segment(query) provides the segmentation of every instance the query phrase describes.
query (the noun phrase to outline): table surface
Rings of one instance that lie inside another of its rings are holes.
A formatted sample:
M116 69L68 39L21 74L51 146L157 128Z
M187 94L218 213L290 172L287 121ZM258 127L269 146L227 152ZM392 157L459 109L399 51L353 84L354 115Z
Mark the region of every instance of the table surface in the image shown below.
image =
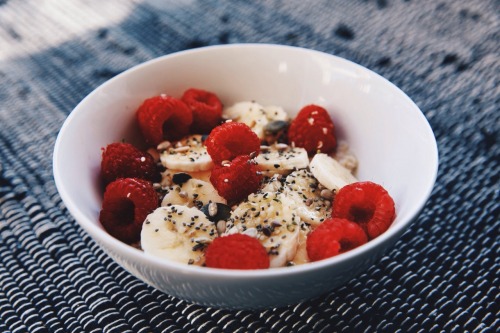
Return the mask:
M496 0L442 1L389 0L293 1L101 1L97 0L27 1L0 0L0 332L364 332L495 332L500 326L499 305L499 138L500 6ZM171 52L209 45L248 42L284 44L315 49L346 58L374 70L398 86L414 100L428 119L436 135L440 156L440 167L436 185L420 217L384 257L353 281L321 297L289 307L259 311L233 311L205 308L182 301L153 289L131 275L111 260L75 222L63 205L54 185L51 157L56 136L64 120L79 101L101 83L136 64Z

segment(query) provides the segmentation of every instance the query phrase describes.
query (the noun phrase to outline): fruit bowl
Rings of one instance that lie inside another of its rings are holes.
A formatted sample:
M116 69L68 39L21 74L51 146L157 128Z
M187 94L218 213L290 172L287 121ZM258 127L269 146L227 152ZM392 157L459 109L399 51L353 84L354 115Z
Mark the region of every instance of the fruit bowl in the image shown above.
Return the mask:
M234 44L201 48L167 55L136 66L98 87L76 106L61 128L55 146L53 161L55 182L60 195L68 210L84 230L119 264L136 277L166 293L184 300L207 306L236 309L249 309L284 306L302 301L328 292L354 278L375 263L389 250L417 216L428 199L435 182L438 164L437 146L432 130L419 108L398 88L377 74L359 65L335 56L311 50L286 46L258 44ZM348 142L359 163L356 176L361 180L369 180L383 185L395 200L397 218L386 232L364 245L329 259L302 265L261 270L231 270L192 266L168 261L149 255L110 236L103 228L98 218L102 200L102 189L99 177L101 149L110 143L124 140L140 146L142 141L135 119L135 111L146 98L164 93L177 97L190 86L215 92L226 106L244 100L254 100L264 105L281 105L292 117L302 106L313 103L320 105L328 110L336 126L337 137Z

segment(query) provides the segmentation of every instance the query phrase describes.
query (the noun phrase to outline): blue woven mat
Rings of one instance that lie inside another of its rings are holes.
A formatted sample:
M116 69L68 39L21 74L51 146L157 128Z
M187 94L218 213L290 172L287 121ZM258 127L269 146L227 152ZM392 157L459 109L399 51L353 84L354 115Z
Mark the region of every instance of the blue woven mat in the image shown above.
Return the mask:
M28 1L0 0L0 332L471 332L495 332L500 328L499 182L500 84L500 6L497 0L444 1L376 0L310 1L100 1L96 0ZM435 132L440 150L440 168L436 186L420 217L393 248L375 265L349 283L319 298L289 307L255 312L208 309L176 299L145 285L118 266L80 229L62 204L53 181L51 159L55 138L65 118L82 98L105 80L140 62L176 51L202 46L236 42L260 42L293 45L315 49L344 57L376 71L400 87L420 106Z

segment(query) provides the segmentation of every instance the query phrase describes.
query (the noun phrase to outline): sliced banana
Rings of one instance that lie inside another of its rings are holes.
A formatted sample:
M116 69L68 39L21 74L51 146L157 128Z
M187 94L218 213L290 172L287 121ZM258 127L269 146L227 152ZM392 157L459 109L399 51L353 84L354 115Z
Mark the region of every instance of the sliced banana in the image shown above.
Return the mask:
M301 220L313 226L317 226L327 218L331 217L331 202L333 194L329 189L320 189L318 182L311 172L306 169L302 169L293 172L286 177L284 184L284 193L289 198L292 203L289 209L295 210L297 215L300 216Z
M253 101L249 102L246 102L239 102L223 110L223 115L227 118L229 118L235 121L242 122L248 125L257 135L260 139L264 139L264 128L270 121L281 120L285 121L288 120L288 115L280 106L263 106Z
M288 209L290 202L282 193L276 192L260 192L249 195L247 199L236 207L226 225L226 234L241 233L254 237L259 240L266 249L270 257L270 267L281 267L286 265L295 256L297 249L300 225L300 219L292 210Z
M162 164L168 169L178 170L186 172L197 172L211 170L213 167L213 162L203 142L202 135L191 135L179 141L175 144L164 151L161 152L160 159Z
M263 179L262 184L260 190L260 192L283 192L284 190L284 178L285 177L280 174L275 174L271 176L265 176Z
M220 196L217 191L210 182L206 182L198 179L191 178L181 185L173 185L167 188L161 204L162 206L177 205L185 205L189 207L196 207L200 208L210 202L227 203L226 199Z
M174 205L167 207L159 207L152 213L148 215L143 225L141 233L141 246L144 251L155 256L182 263L197 265L202 265L205 260L204 251L207 245L214 239L217 234L214 224L208 220L204 214L199 210L195 208L190 208L186 206Z
M307 152L304 148L297 147L293 147L280 143L269 146L264 146L262 147L259 155L255 157L255 161L259 170L265 175L282 174L287 174L294 170L307 168L309 164L309 160Z
M316 154L313 158L310 163L310 169L314 177L324 186L328 189L332 191L337 191L344 186L351 183L357 182L357 179L352 175L350 171L341 165L341 164L331 157L325 154Z
M303 223L301 226L299 233L298 244L297 251L295 257L292 259L291 264L295 265L299 265L304 264L310 262L309 258L307 254L307 237L311 230L311 227L306 225Z

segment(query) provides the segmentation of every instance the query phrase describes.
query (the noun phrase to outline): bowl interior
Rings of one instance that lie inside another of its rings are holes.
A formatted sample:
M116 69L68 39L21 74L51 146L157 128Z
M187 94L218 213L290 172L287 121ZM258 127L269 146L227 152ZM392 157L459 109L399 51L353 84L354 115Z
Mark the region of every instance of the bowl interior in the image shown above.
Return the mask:
M134 112L144 99L162 93L179 97L186 88L195 87L215 92L226 106L243 100L254 100L265 105L280 105L293 116L304 105L315 103L323 106L329 111L335 123L338 137L347 141L359 160L358 179L381 183L395 199L397 218L390 230L403 228L421 209L429 195L435 180L437 169L437 151L435 139L428 123L416 105L401 91L382 77L354 63L324 53L292 47L269 45L228 45L181 52L156 59L131 69L103 84L83 100L73 111L65 123L57 139L54 156L54 171L57 187L64 202L77 221L101 242L113 242L97 221L103 193L98 180L102 147L110 143L125 140L136 144L140 142ZM129 247L116 241L116 246Z

